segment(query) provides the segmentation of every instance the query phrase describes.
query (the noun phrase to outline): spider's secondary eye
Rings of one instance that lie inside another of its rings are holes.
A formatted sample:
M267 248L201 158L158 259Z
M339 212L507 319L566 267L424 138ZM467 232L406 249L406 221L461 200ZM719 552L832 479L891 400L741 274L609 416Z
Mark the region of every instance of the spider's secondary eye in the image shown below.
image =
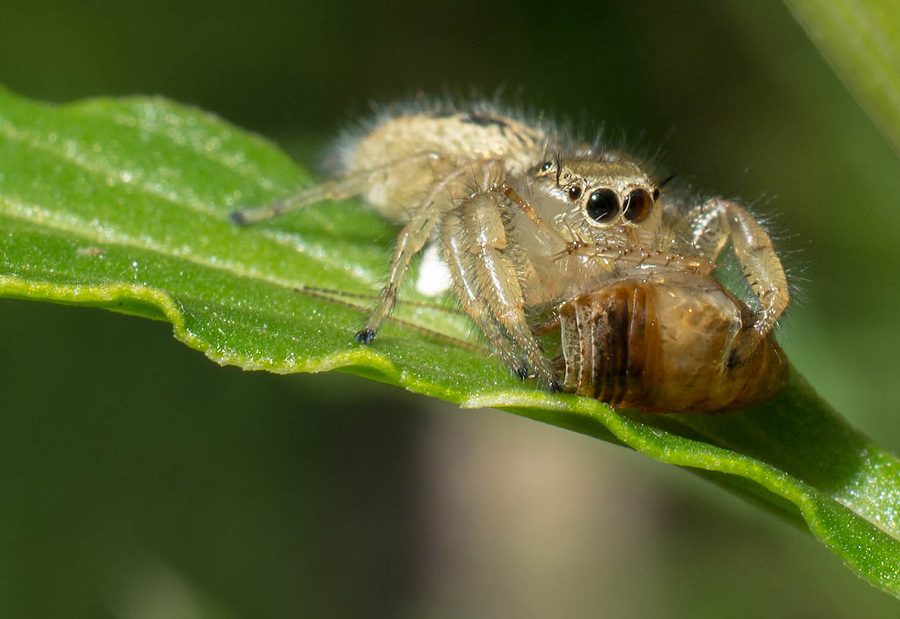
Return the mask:
M652 194L654 202L658 200L660 195L660 190L658 187L654 189Z
M546 172L550 170L553 166L553 163L548 161L548 162L543 163L541 167L541 172Z
M589 217L595 221L602 223L607 222L614 218L618 211L619 203L616 193L610 189L598 189L592 193L588 199L586 210Z
M573 185L568 189L567 194L569 200L574 202L581 198L583 194L583 189L577 185Z
M653 205L654 199L645 189L634 189L624 198L624 216L626 220L637 223L643 221L649 214Z

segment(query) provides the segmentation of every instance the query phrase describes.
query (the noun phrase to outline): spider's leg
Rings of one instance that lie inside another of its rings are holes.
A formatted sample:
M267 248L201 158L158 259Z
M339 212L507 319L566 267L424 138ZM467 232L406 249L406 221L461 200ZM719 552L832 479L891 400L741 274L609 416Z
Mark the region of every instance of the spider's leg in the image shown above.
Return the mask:
M435 225L445 211L453 206L453 198L463 191L473 170L478 175L484 176L489 174L490 169L496 162L486 161L470 166L462 166L454 169L434 182L420 201L411 212L409 220L397 238L387 281L380 293L365 325L355 336L356 341L368 344L374 339L384 320L392 311L396 303L401 284L407 271L411 258L421 250L430 237Z
M785 272L766 231L750 214L737 203L719 198L715 198L705 202L691 213L691 218L694 222L692 243L701 255L713 260L730 238L736 256L741 264L745 278L759 301L760 307L752 324L748 326L736 337L728 364L732 366L740 364L749 359L789 304L789 293Z
M475 321L491 342L501 358L520 376L533 375L546 385L555 387L557 382L550 364L534 337L526 319L519 271L510 251L507 226L503 216L508 200L501 190L476 193L455 209L448 211L442 221L442 246L463 308Z
M405 168L414 168L421 165L423 161L437 159L436 154L427 152L392 161L383 166L352 172L340 178L302 188L289 196L271 203L234 211L230 214L231 220L240 225L247 225L277 217L287 212L298 210L306 206L327 200L340 201L366 192L372 185L385 177L391 177L401 172Z
M232 221L240 225L247 225L277 217L287 212L300 209L306 206L327 200L343 200L363 192L367 188L372 172L367 172L348 176L303 188L291 195L278 201L250 208L233 211L230 215Z

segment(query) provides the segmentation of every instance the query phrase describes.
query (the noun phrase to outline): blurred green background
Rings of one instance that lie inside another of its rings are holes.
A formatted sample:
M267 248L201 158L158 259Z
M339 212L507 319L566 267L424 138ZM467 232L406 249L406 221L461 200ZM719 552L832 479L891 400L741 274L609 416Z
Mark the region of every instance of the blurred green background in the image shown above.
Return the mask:
M685 473L600 442L494 411L469 411L341 374L280 377L221 368L172 339L170 326L89 309L2 300L0 310L0 615L12 617L117 617L142 619L202 617L896 617L897 602L860 581L808 535ZM572 2L561 5L504 1L436 3L170 1L121 3L6 0L0 25L0 83L27 96L59 102L97 95L157 94L201 107L279 142L309 167L330 136L367 111L368 101L386 102L423 92L493 93L503 86L507 98L628 137L639 149L665 151L667 165L701 188L745 199L769 219L798 290L780 336L795 365L837 409L889 450L900 451L898 352L900 177L897 157L779 2Z

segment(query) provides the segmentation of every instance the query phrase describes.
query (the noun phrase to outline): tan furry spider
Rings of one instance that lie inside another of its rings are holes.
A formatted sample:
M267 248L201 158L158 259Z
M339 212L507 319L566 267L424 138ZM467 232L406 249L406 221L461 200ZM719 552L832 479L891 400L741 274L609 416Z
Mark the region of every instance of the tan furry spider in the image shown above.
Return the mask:
M597 398L616 406L651 411L711 412L746 407L771 398L784 384L787 365L771 331L790 301L785 273L766 231L744 208L729 199L713 198L693 203L660 187L637 160L617 150L582 144L546 123L531 123L482 103L461 109L435 103L379 116L368 129L344 140L337 148L339 164L335 180L311 187L275 204L234 213L235 222L246 224L324 200L339 200L359 196L385 216L402 224L384 286L357 341L370 344L394 306L411 258L430 241L438 244L462 308L474 320L498 356L521 378L535 377L545 386ZM728 240L758 301L750 308L713 278L718 258ZM544 352L539 337L558 333L560 354L553 360Z

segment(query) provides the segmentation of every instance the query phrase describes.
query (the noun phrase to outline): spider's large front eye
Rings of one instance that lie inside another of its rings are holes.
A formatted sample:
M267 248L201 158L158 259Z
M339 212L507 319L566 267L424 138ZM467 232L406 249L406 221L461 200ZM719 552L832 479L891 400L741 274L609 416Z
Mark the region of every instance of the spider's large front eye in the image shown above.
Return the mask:
M653 205L654 199L646 190L638 188L633 190L625 197L623 206L624 212L624 218L628 221L638 223L644 220L649 215Z
M574 185L568 188L567 193L568 199L573 202L579 200L583 194L583 190L581 186L578 185Z
M596 190L589 196L586 207L586 211L589 217L595 221L600 223L604 223L613 219L617 214L619 207L618 195L610 189L605 188Z

